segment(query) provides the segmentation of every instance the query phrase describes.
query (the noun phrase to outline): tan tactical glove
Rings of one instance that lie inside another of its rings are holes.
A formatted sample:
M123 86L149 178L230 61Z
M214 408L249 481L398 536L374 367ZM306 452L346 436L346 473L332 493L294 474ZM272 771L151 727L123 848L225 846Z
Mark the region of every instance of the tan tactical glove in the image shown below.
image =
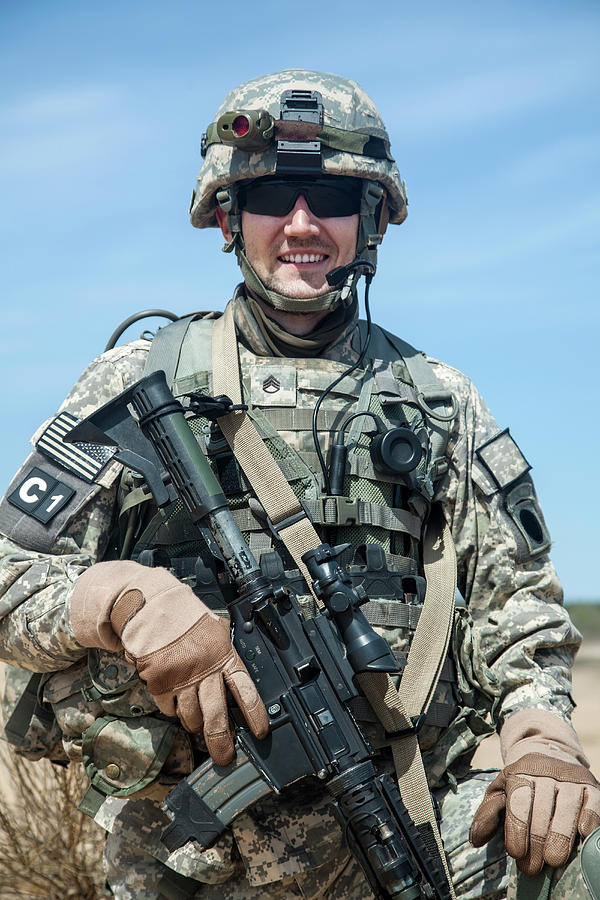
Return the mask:
M564 720L547 711L533 709L513 714L505 723L500 733L502 752L505 767L489 786L471 825L470 840L474 846L481 847L491 838L504 817L505 844L508 854L516 859L519 870L530 875L540 872L544 863L556 867L567 864L578 832L583 838L600 825L600 786L589 770L589 765L575 732Z
M131 561L97 562L77 579L71 602L71 622L75 637L82 646L103 648L113 651L124 649L126 658L135 665L161 711L170 716L177 715L186 731L203 732L208 750L216 764L225 765L233 759L234 751L226 700L226 687L230 690L255 736L262 739L268 734L268 715L254 684L230 640L229 628L196 597L190 587L182 583L164 568L150 568Z

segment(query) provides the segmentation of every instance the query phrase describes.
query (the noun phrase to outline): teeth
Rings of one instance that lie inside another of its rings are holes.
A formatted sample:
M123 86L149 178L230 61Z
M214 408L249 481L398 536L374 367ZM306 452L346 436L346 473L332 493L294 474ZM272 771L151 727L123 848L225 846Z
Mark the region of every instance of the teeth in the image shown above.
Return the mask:
M284 262L301 263L308 263L319 262L325 259L325 255L321 254L308 254L306 253L302 254L299 253L295 254L290 254L282 255L281 258Z

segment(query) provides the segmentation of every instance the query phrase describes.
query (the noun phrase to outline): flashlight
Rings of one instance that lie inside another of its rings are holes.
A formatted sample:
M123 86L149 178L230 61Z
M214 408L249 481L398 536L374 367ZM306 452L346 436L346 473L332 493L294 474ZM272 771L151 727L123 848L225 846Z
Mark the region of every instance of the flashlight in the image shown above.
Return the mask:
M246 151L257 151L266 148L272 141L274 134L274 120L270 113L264 110L232 110L224 113L220 116L216 124L218 136L223 143L232 145Z

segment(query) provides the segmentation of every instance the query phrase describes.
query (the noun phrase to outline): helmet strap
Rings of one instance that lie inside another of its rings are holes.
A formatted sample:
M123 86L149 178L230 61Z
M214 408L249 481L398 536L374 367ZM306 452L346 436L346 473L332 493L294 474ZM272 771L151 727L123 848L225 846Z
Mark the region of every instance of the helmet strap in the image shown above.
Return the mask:
M377 263L377 248L384 236L379 229L381 217L381 207L384 196L384 188L377 182L363 178L356 257L366 259L376 267Z

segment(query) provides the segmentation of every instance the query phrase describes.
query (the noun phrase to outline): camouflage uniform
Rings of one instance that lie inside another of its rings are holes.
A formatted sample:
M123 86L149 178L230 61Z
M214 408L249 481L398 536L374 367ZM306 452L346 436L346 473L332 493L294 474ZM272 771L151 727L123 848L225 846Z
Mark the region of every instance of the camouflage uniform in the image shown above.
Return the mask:
M474 451L498 433L498 427L468 379L441 362L430 360L438 377L457 397L459 408L447 450L449 466L437 485L436 495L450 523L457 548L460 590L469 606L473 624L462 613L457 620L454 644L459 673L458 690L461 708L449 729L426 725L421 734L425 765L443 810L442 826L460 897L503 896L507 874L501 842L476 851L468 843L468 824L492 775L467 776L469 758L479 740L491 730L488 715L493 697L495 722L523 707L537 706L567 717L571 708L569 666L580 638L562 605L559 583L546 555L528 559L520 533L504 507L503 495ZM120 684L136 676L117 655L99 651L91 672L103 672L105 694L92 700L80 688L91 683L84 650L73 639L68 616L70 591L79 572L104 554L120 500L119 464L109 464L92 486L86 485L82 502L49 547L22 548L24 516L3 539L1 647L4 661L36 671L64 671L48 679L42 696L53 705L64 736L64 749L71 759L82 758L81 734L101 713L152 715L153 701L139 681L124 699L110 695L110 670L121 666ZM222 897L251 897L251 890L274 896L314 896L320 887L334 880L336 896L367 896L363 877L348 860L339 829L321 796L313 797L304 789L282 803L266 800L234 823L231 833L202 855L184 848L169 857L157 840L163 818L154 799L109 798L96 814L97 821L112 832L106 851L107 872L114 874L117 897L148 896L138 884L128 894L115 870L152 884L160 877L159 859L186 876L213 885ZM141 377L149 344L140 340L108 352L91 364L62 406L80 419ZM241 351L242 372L284 364L265 355L246 304L238 297L235 317L241 334L250 336ZM188 770L202 743L180 732L161 773L162 793ZM356 330L353 324L326 356L346 363L355 353ZM395 647L407 637L392 629L381 629ZM130 745L119 760L124 768L133 752ZM38 456L33 461L47 468L48 459ZM202 887L199 896L212 896L210 887ZM136 858L135 867L123 863Z
M210 849L200 853L190 844L170 854L158 839L166 820L157 801L203 757L203 741L164 721L135 671L119 654L85 650L76 641L70 625L70 597L78 575L98 559L117 557L136 486L118 463L104 460L93 478L81 478L36 450L8 489L7 497L37 497L29 479L49 476L62 486L33 517L6 500L0 508L0 656L14 666L45 674L39 697L53 710L62 736L62 748L53 729L46 751L55 758L83 759L94 784L114 794L89 810L108 833L104 862L112 889L119 899L158 897L167 870L197 882L196 896L207 898L298 897L365 898L371 895L319 788L291 786L280 799L267 798L242 814ZM478 743L517 709L540 707L568 719L572 707L569 670L580 639L562 605L562 592L547 554L546 532L523 458L509 435L502 433L467 377L431 358L432 372L458 402L442 466L430 484L430 499L441 505L456 544L459 588L467 608L457 610L452 646L453 677L440 682L434 701L453 712L448 722L427 724L418 735L427 775L442 814L441 828L458 897L505 897L509 867L500 837L475 850L468 842L468 826L494 773L473 773L468 766ZM255 422L295 491L309 504L321 489L308 422L318 393L358 357L359 337L354 316L344 330L312 360L276 356L240 290L234 298L244 393ZM391 222L400 223L406 215L406 197L376 109L354 82L343 92L334 78L330 84L333 109L323 135L323 171L380 182L387 190ZM372 406L390 427L394 408L408 409L416 397L409 373L401 362L376 363L345 379L323 405L319 435L325 452L333 430L355 407L366 381L373 387ZM107 352L92 363L60 408L80 420L142 377L150 344L139 340ZM192 222L201 228L214 225L214 191L240 179L274 173L275 150L248 153L239 165L239 151L217 143L210 149L192 205ZM417 546L409 525L338 527L337 541L379 543L388 560L400 560L390 529L399 528L400 543ZM373 506L391 507L391 487L369 468L367 436L357 427L354 483L368 486ZM256 556L274 546L245 495L224 485L234 512ZM157 529L145 518L153 541L188 552L198 538L176 514ZM250 82L242 108L271 107L280 99L270 76ZM380 157L372 161L352 145L336 146L342 132L379 141ZM211 390L210 365L176 382L177 391ZM377 624L394 651L407 652L411 628ZM392 764L377 722L364 726L380 753L379 766L392 770ZM36 726L23 738L23 748L32 756L44 753L43 736ZM301 73L304 86L321 88L328 77ZM71 498L46 523L55 496ZM32 441L48 445L47 422ZM362 214L358 240L373 218ZM307 592L298 598L310 613L311 599ZM8 708L17 700L9 679ZM236 98L227 98L221 109L235 108ZM412 425L426 431L425 421L412 418ZM292 563L276 542L288 569ZM199 442L207 436L199 426Z

